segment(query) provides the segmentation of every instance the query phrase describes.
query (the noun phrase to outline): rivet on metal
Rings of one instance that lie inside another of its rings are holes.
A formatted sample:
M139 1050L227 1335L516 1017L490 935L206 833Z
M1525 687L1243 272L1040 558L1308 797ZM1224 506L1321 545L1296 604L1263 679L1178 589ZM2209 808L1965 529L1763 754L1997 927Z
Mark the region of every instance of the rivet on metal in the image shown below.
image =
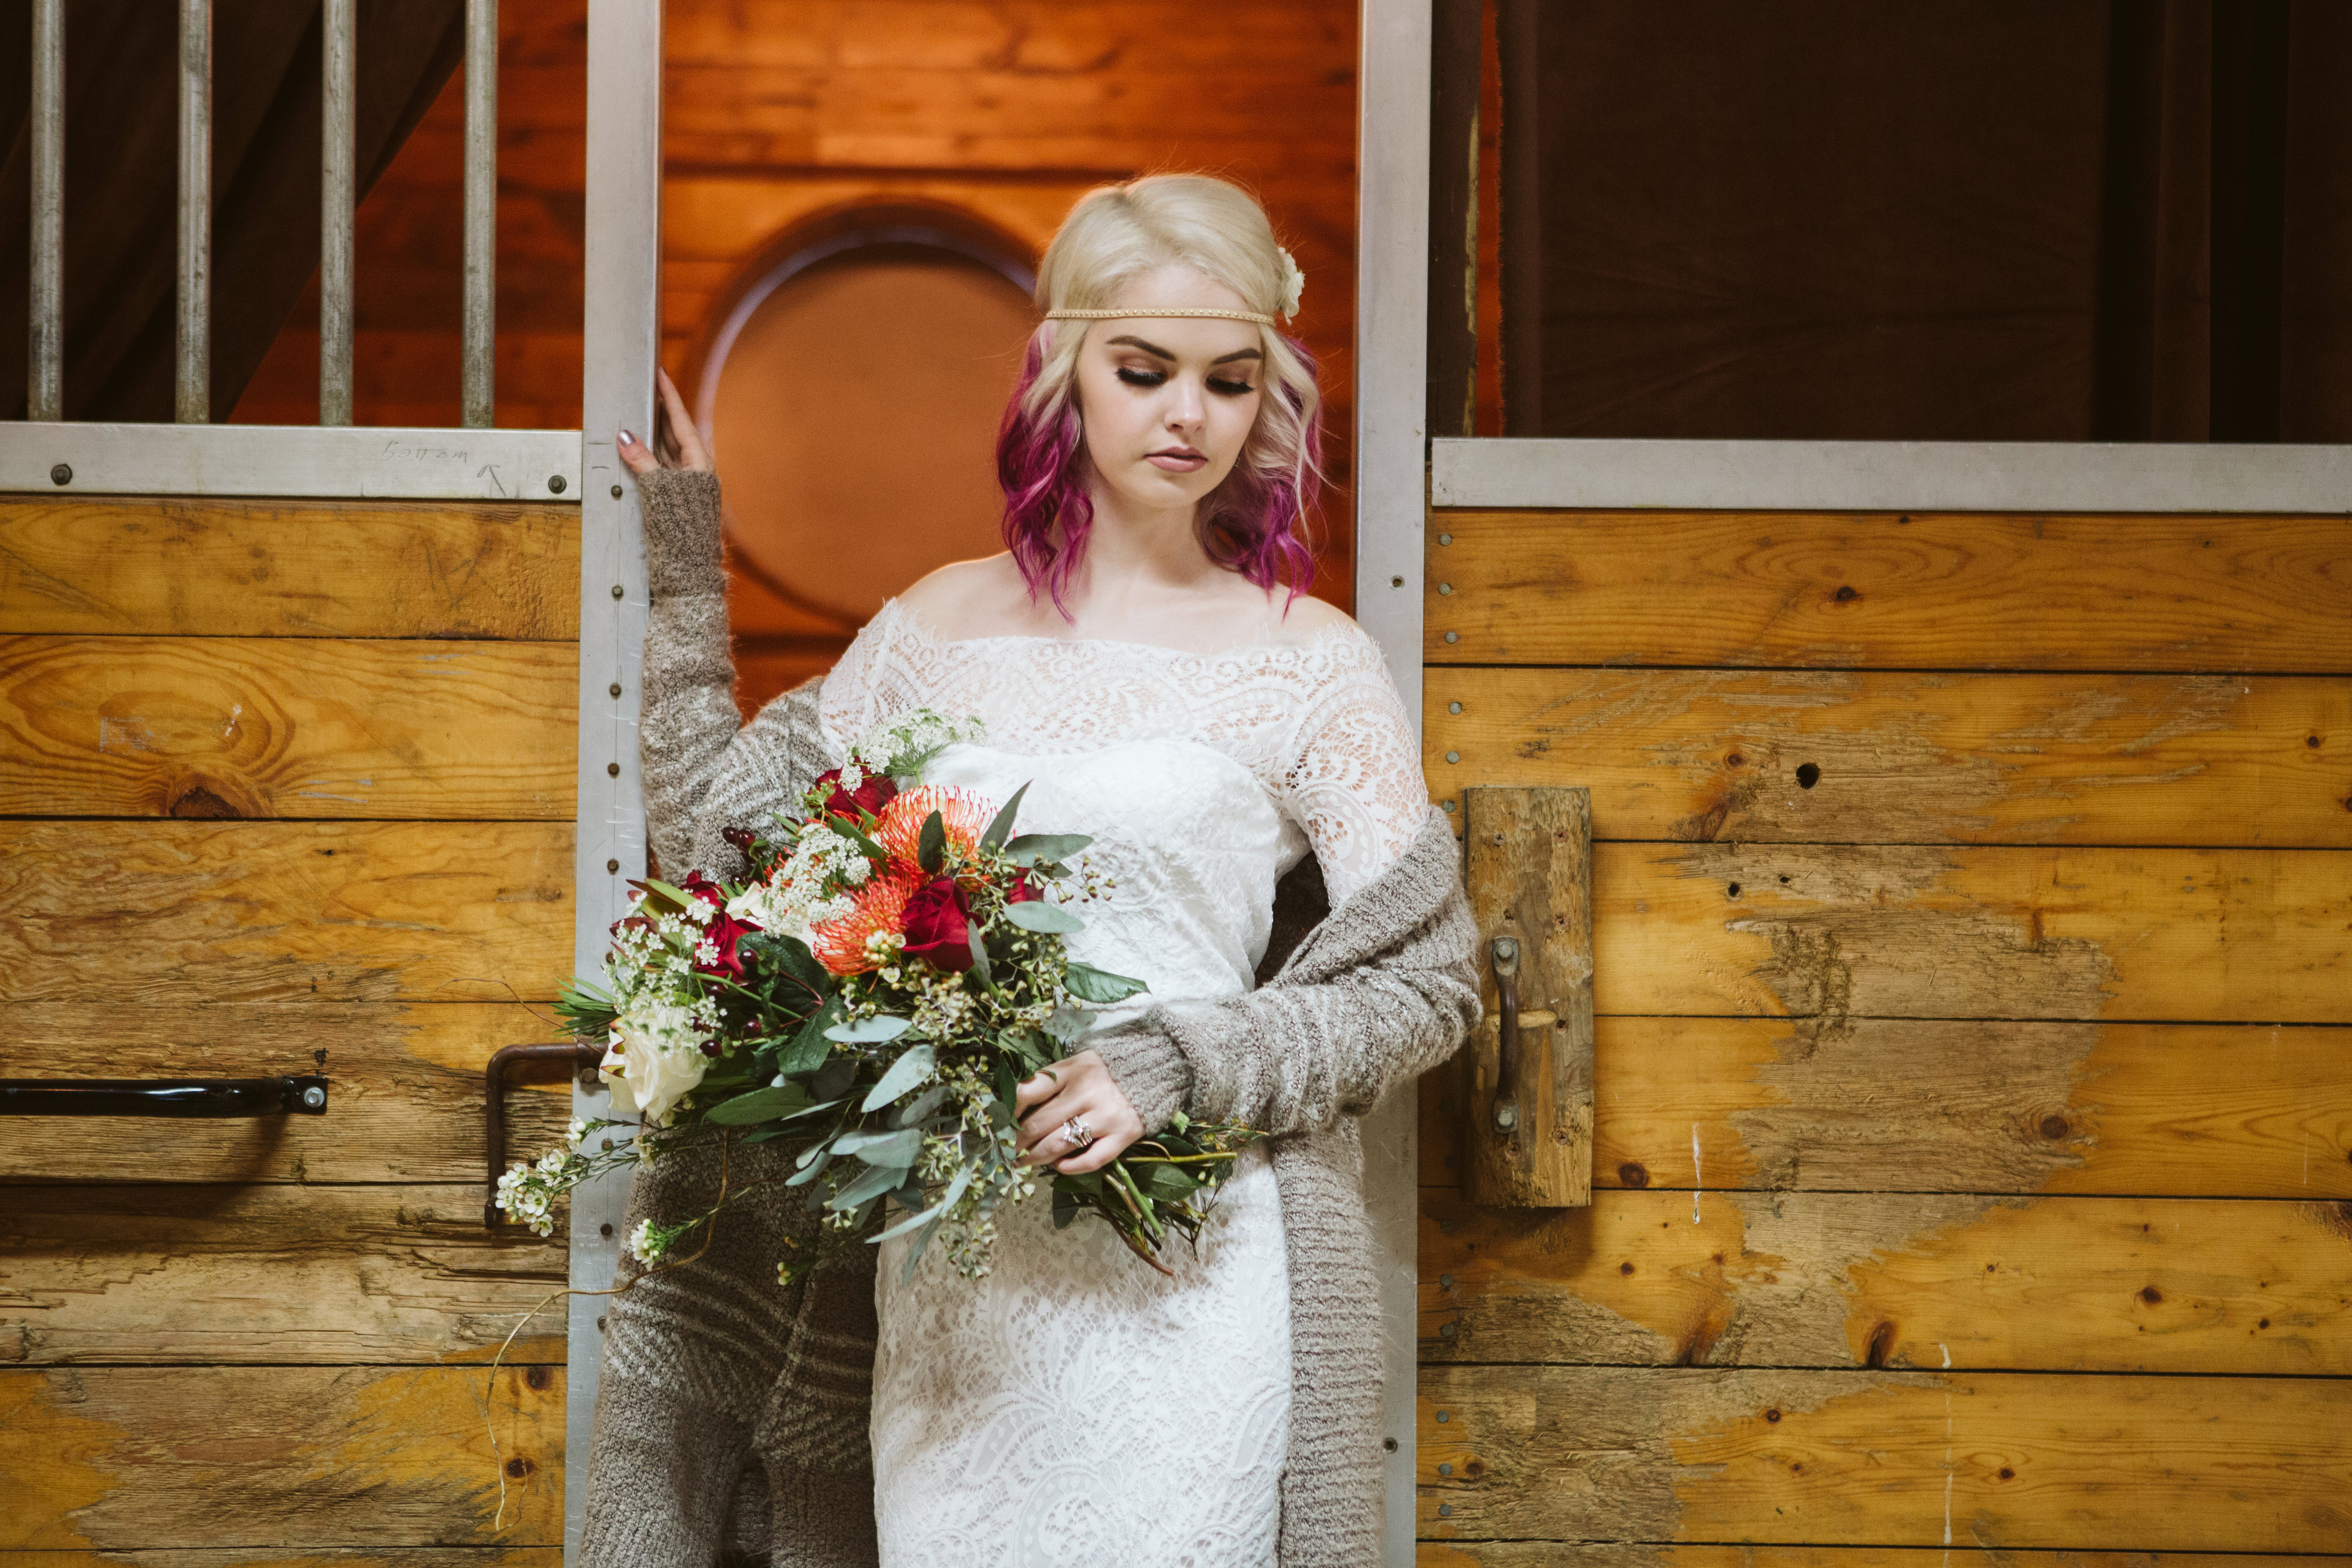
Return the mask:
M567 487L567 482L564 476L559 475L551 476L548 481L548 486L551 493L562 495Z
M616 777L620 774L620 765L616 762L608 763L607 772L608 776Z
M611 696L617 698L623 695L623 687L619 683L615 682L611 684L608 689Z
M606 864L608 873L616 873L621 867L617 859L608 859Z
M54 465L50 471L50 476L54 484L60 486L69 484L73 476L73 471L68 464L60 463Z
M624 489L621 485L616 484L611 486L611 497L617 500L624 498Z
M1402 588L1405 580L1401 576L1391 576L1391 588Z

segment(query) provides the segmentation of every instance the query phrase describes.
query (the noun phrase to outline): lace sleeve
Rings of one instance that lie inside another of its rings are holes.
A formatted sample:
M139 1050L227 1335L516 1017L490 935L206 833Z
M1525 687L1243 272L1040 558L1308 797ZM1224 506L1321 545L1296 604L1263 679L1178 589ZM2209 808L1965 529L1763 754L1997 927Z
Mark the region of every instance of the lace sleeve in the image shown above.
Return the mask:
M1315 685L1293 734L1285 779L1286 809L1306 833L1321 867L1334 907L1397 863L1411 847L1429 811L1428 794L1413 732L1376 644L1360 632L1346 641L1327 679Z
M898 651L902 613L896 601L889 601L859 632L825 677L818 713L820 730L830 749L837 755L908 706Z

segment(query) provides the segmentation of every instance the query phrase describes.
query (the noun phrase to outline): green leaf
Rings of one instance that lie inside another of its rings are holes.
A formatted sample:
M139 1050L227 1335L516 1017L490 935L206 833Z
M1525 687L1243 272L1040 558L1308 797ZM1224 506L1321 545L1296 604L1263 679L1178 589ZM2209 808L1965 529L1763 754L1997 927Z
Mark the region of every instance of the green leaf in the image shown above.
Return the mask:
M705 1114L705 1120L720 1125L744 1125L777 1119L809 1108L813 1103L802 1085L789 1083L782 1086L763 1088L730 1099L711 1107Z
M839 1210L853 1209L901 1186L908 1173L908 1166L875 1166L867 1169L865 1174L828 1199L825 1207Z
M684 910L692 900L692 895L671 884L654 879L648 878L642 881L631 881L626 884L638 889L646 895L640 903L654 906L654 913L676 913ZM663 904L670 906L665 910Z
M993 851L1000 849L1006 843L1021 801L1030 785L1024 781L995 816L982 840L983 849Z
M883 862L887 861L887 852L856 827L843 819L830 819L826 824L832 831L851 841L870 862Z
M946 838L942 814L935 810L926 817L919 836L918 863L928 875L938 876L944 866Z
M876 1243L905 1232L937 1218L943 1217L960 1198L968 1186L974 1173L971 1166L961 1170L946 1190L939 1203L898 1223L869 1239Z
M835 1026L824 1030L824 1038L845 1043L862 1044L883 1043L897 1038L911 1027L911 1020L888 1015L877 1016Z
M972 961L971 972L984 988L992 982L992 966L983 937L982 927L976 923L967 923L967 940Z
M1055 1044L1066 1047L1080 1038L1092 1028L1098 1015L1083 1009L1060 1008L1048 1017L1044 1027L1046 1034Z
M1180 1167L1159 1164L1148 1164L1140 1166L1139 1184L1145 1191L1160 1200L1180 1203L1189 1201L1198 1189L1198 1184Z
M744 936L739 945L771 961L776 969L818 996L830 996L835 985L834 977L824 969L805 943L794 936L763 931Z
M1097 1004L1115 1003L1149 989L1146 983L1141 980L1097 968L1073 960L1068 964L1065 986L1070 994L1083 1000Z
M1057 906L1040 900L1006 904L1003 912L1004 919L1016 927L1032 932L1062 934L1084 930L1084 923Z
M932 1071L936 1060L933 1046L919 1044L908 1049L893 1062L864 1101L860 1111L870 1112L887 1104L923 1082Z
M936 1084L897 1111L895 1117L898 1125L904 1127L919 1126L944 1103L950 1092L950 1085Z
M1054 1229L1066 1229L1078 1216L1080 1205L1076 1197L1057 1186L1052 1195L1052 1214Z
M837 995L828 998L824 1005L811 1017L779 1056L778 1070L788 1076L812 1072L824 1065L832 1051L828 1030L838 1022L841 1015L841 998Z
M1005 853L1014 863L1025 866L1044 862L1059 862L1085 850L1093 841L1089 836L1074 834L1025 834L1012 840L1005 847Z
M803 1160L807 1161L796 1174L787 1179L784 1185L791 1186L802 1186L812 1182L821 1176L830 1164L832 1158L830 1151L820 1145L803 1152Z
M920 1154L922 1135L919 1128L898 1130L856 1131L844 1134L835 1140L834 1152L839 1155L855 1155L871 1166L889 1166L903 1171L911 1166Z

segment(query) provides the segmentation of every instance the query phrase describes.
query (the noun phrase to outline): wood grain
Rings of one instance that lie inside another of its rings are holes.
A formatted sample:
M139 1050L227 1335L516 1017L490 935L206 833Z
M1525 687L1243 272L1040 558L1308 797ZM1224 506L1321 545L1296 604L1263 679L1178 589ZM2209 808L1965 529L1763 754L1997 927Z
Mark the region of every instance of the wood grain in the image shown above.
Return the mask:
M2236 517L1527 511L1434 513L1424 654L1428 663L2342 674L2352 669L2352 520L2342 517Z
M2352 1030L2335 1029L1897 1020L1790 1021L1603 1017L1596 1021L1594 1180L1596 1187L2094 1193L2337 1199L2352 1197ZM1458 1064L1449 1063L1424 1078L1420 1101L1423 1184L1452 1188L1457 1181Z
M2050 846L2015 848L1596 844L1596 1009L1602 1013L1716 1014L2334 1022L2352 1020L2352 856L2339 851L2215 850Z
M1448 796L1465 785L1588 785L1593 792L1596 836L1611 840L1781 841L2352 846L2352 680L2313 677L1434 667L1425 680L1423 761L1434 795Z
M1843 1543L1938 1542L1948 1520L1954 1542L1984 1550L2130 1547L2137 1552L2337 1552L2352 1536L2352 1448L2342 1383L2320 1379L1622 1368L1574 1366L1427 1366L1421 1375L1417 1469L1421 1532L1434 1537Z
M567 823L404 824L169 821L0 822L0 1000L78 1000L93 1004L289 1000L547 999L572 967L572 826Z
M1488 1541L1421 1543L1416 1558L1417 1568L1948 1568L1955 1563L1990 1568L2342 1568L2346 1556L2155 1552L2119 1551L2015 1551L1963 1544L1958 1556L1945 1547L1894 1547L1679 1545Z
M563 1369L532 1365L489 1374L479 1368L309 1367L66 1368L0 1372L0 1488L37 1506L0 1510L0 1548L143 1549L163 1541L192 1549L268 1544L268 1552L293 1557L309 1548L434 1545L552 1545L561 1542ZM505 1517L498 1522L501 1472L505 1473Z
M559 1040L546 1007L482 1003L114 1005L44 1002L0 1006L12 1075L145 1078L261 1075L314 1070L310 1052L324 1048L331 1098L327 1116L179 1121L131 1118L15 1117L0 1151L0 1182L479 1183L485 1172L483 1067L500 1045ZM571 1115L571 1078L558 1067L512 1068L506 1097L509 1158L532 1158L560 1139Z
M481 1225L482 1186L13 1186L0 1219L0 1362L43 1365L117 1363L270 1364L490 1360L523 1323L505 1357L509 1364L563 1360L563 1301L566 1254L562 1238L538 1239L523 1227Z
M0 814L14 816L492 820L570 820L573 813L578 724L577 646L564 643L114 637L0 637Z
M1612 1191L1587 1210L1555 1212L1474 1207L1440 1191L1424 1195L1420 1247L1421 1353L1424 1362L1562 1361L1654 1365L1840 1366L2333 1375L2352 1375L2352 1202L2077 1197L2000 1198L1966 1195Z
M1582 788L1480 788L1466 794L1466 876L1483 967L1483 1020L1459 1059L1465 1092L1460 1125L1464 1194L1475 1203L1571 1207L1591 1201L1593 963L1590 798ZM1516 1052L1509 1074L1503 1072L1500 987L1507 967L1514 984Z
M0 497L0 633L483 638L563 641L578 638L578 507L562 505L505 506L448 503L236 501L125 498Z

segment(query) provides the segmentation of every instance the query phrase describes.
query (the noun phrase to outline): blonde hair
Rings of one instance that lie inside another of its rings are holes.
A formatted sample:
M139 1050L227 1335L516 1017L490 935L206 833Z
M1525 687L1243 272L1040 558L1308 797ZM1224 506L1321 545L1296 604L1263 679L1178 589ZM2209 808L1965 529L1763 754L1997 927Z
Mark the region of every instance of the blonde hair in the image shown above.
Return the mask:
M1079 200L1051 242L1038 268L1035 298L1042 310L1105 309L1136 278L1166 265L1183 264L1233 290L1249 308L1273 317L1297 308L1295 271L1257 201L1234 183L1203 175L1162 174L1096 189ZM1312 557L1302 537L1319 484L1321 402L1313 359L1303 344L1271 326L1260 326L1265 397L1234 470L1202 504L1195 522L1210 558L1266 588L1280 580L1299 592L1312 575ZM1005 539L1034 589L1045 585L1056 599L1083 547L1092 511L1074 476L1077 449L1076 364L1092 322L1047 320L1032 336L1024 371L1000 434L998 467L1006 496Z

